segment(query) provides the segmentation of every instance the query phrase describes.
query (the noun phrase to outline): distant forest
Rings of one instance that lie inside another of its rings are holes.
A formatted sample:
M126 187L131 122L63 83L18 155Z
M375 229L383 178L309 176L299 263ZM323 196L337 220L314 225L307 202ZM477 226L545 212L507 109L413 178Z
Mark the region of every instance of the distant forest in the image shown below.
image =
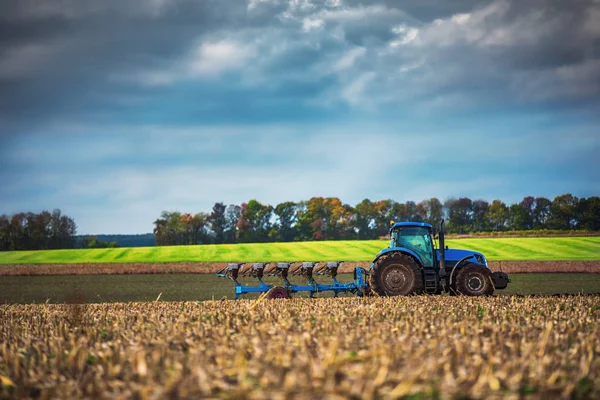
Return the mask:
M551 199L527 196L520 202L508 205L500 200L486 201L467 198L450 198L442 202L435 197L417 203L410 201L402 203L391 200L372 201L367 198L354 206L344 203L338 198L313 197L309 200L298 202L287 201L273 206L253 200L237 205L215 204L210 212L187 213L163 211L154 222L154 232L140 235L76 235L76 221L58 211L35 213L31 212L0 216L0 251L74 248L141 247L141 246L268 242L355 239L377 239L386 235L391 221L425 221L437 227L443 217L446 221L445 229L448 233L465 234L481 232L536 231L542 234L549 231L600 231L600 197L577 198L569 193Z
M121 247L150 247L156 245L155 236L153 233L148 233L144 234L110 234L88 235L77 235L75 238L75 248L98 248Z
M448 233L461 234L480 232L498 232L511 230L548 232L548 230L561 231L577 230L600 231L600 197L578 198L570 194L556 196L553 200L542 197L527 196L520 202L508 205L500 200L486 201L467 198L450 198L442 202L435 197L417 203L410 201L400 203L393 200L372 201L367 198L354 206L344 203L338 198L314 197L307 201L295 202L284 202L274 206L251 200L238 206L215 203L211 212L187 213L163 211L160 217L154 221L157 245L173 245L215 243L285 242L296 241L355 239L376 239L386 235L391 221L423 221L438 226L443 217L446 221L445 229Z
M43 211L39 213L30 212L13 214L12 216L0 215L0 251L12 250L66 249L74 247L74 239L76 232L76 225L73 219L65 215L56 208L53 212Z

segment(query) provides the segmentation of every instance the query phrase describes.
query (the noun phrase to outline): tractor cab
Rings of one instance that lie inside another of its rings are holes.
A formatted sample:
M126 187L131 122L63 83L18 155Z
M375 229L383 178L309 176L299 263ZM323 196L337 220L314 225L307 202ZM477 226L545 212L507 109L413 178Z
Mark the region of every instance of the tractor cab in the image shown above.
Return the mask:
M390 248L403 248L408 250L417 256L423 267L434 267L435 263L435 252L432 234L432 226L426 223L412 222L401 222L394 224L390 230L391 241L390 242Z

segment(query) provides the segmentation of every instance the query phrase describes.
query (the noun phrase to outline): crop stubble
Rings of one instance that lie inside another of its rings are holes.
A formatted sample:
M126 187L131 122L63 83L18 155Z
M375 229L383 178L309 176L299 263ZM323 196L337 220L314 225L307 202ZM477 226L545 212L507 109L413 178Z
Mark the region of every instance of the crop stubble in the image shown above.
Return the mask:
M545 398L551 396L598 398L600 394L600 296L455 298L416 296L400 298L357 298L187 303L130 303L79 305L0 305L0 374L3 383L2 396L85 397L113 398L118 396L145 398L177 397L274 398L321 398L335 395L359 398L394 398L410 395L447 398L460 394L476 398L493 396Z

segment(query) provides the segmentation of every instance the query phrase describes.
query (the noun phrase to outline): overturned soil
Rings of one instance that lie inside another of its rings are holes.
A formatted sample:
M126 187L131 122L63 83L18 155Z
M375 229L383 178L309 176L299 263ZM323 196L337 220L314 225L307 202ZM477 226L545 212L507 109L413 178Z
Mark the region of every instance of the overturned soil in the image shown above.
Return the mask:
M181 262L179 263L117 263L83 264L32 264L0 265L0 276L25 276L48 275L101 275L124 274L163 274L186 273L211 274L217 272L225 267L228 263L218 262ZM489 266L492 271L497 271L501 270L508 273L600 273L600 261L490 261ZM370 268L371 262L356 262L348 261L340 269L340 273L351 272L355 266Z

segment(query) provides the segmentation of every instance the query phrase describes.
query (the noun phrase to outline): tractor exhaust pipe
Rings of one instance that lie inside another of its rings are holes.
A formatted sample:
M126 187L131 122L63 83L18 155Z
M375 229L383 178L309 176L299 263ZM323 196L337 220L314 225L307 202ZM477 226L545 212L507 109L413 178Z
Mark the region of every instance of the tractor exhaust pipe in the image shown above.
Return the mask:
M440 272L441 274L445 274L445 268L446 264L445 255L445 242L443 224L444 226L444 219L442 219L440 224L439 237L439 241L440 253L439 264Z

